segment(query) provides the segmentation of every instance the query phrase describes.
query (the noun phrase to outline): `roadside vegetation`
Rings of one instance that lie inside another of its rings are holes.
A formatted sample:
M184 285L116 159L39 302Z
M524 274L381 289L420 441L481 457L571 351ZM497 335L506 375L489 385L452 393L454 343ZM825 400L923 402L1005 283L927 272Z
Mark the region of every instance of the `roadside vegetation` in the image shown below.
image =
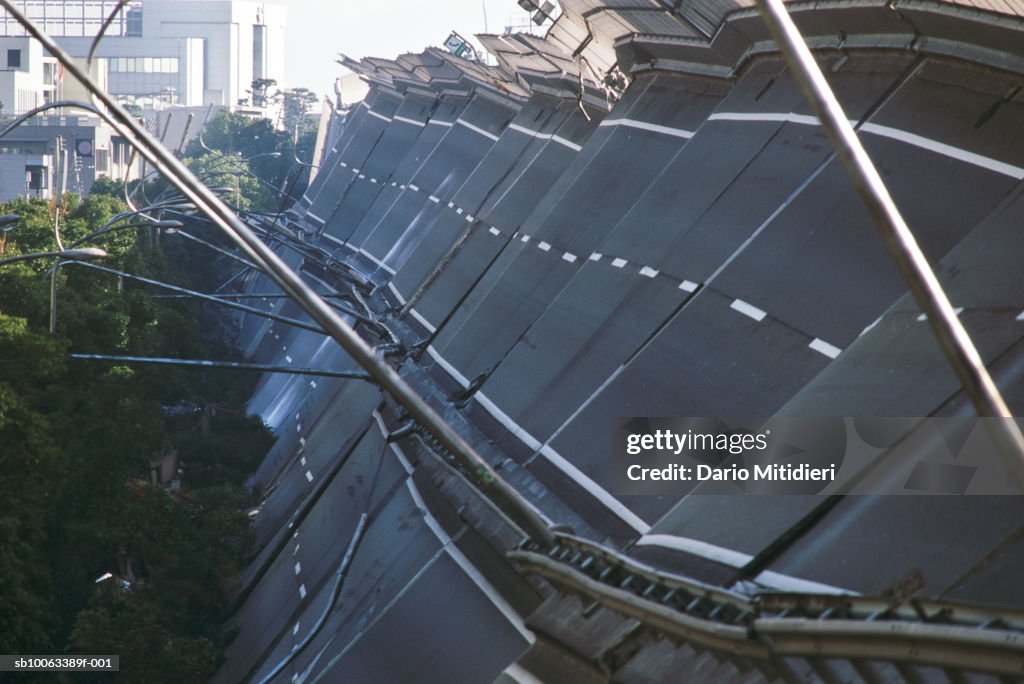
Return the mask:
M231 346L232 317L225 310L189 299L157 298L153 288L79 265L63 265L59 271L57 330L49 333L50 258L0 266L0 653L120 655L120 675L97 675L95 681L158 682L206 682L215 671L231 635L222 631L223 614L252 548L248 511L258 500L245 484L273 441L260 421L246 416L243 408L258 376L234 371L71 360L68 353L216 359L238 358ZM181 238L159 237L151 228L127 228L88 243L109 252L101 265L210 293L232 275L238 265ZM88 234L125 209L119 184L101 182L90 197L65 196L59 206L40 200L20 200L0 205L0 212L22 216L12 231L0 235L0 258L55 249L51 219L59 211L65 245ZM196 169L208 168L226 155L245 159L267 152L281 152L252 160L245 168L280 189L294 169L293 139L262 122L221 114L206 131L205 141L215 152L190 147L187 155ZM275 211L281 198L239 175L239 200L260 211ZM213 242L220 241L204 221L185 218L185 229ZM309 157L313 132L306 130L298 152ZM29 674L10 677L10 681L57 681Z

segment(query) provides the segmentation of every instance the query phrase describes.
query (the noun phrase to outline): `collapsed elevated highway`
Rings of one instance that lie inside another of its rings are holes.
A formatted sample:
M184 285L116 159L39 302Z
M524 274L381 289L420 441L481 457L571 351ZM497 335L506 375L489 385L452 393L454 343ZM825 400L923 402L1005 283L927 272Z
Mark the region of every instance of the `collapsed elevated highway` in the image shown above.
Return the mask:
M322 291L330 292L356 328L557 532L554 546L539 544L383 390L366 380L268 374L249 404L279 436L255 478L266 497L255 519L258 548L230 621L237 630L220 681L554 682L759 681L1015 681L1024 676L1024 504L1018 496L744 496L691 492L676 496L612 495L611 426L623 416L970 416L970 405L755 9L747 1L563 0L561 14L546 36L481 36L498 66L469 62L436 49L392 59L346 60L372 86L365 102L335 119L318 175L289 215L278 252ZM1023 408L1024 204L1024 6L1014 0L947 2L791 2L792 14L1012 408ZM247 315L238 345L259 362L357 372L357 365L324 335ZM268 312L303 318L288 300L266 299ZM247 283L253 293L273 289L261 276Z

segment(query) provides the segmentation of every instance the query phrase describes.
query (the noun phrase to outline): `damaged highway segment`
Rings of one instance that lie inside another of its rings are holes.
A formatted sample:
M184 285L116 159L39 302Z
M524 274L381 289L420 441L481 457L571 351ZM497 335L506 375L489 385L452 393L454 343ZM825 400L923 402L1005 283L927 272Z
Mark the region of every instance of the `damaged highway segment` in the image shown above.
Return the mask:
M472 486L477 475L462 468L393 401L365 384L328 380L311 389L295 378L268 377L250 405L282 435L256 479L273 488L256 522L264 547L233 622L241 628L221 680L260 676L285 657L302 682L339 678L409 681L975 681L1021 674L1020 592L1012 578L1020 564L1020 498L613 496L607 430L620 415L957 415L973 411L807 104L754 8L714 3L680 6L569 2L547 36L482 36L498 67L464 61L437 49L388 59L342 60L372 86L365 102L334 122L321 172L287 220L375 284L367 303L393 338L381 338L400 373L557 530L555 545L531 540ZM789 7L952 300L1011 407L1020 405L1018 271L1013 260L1024 144L1014 132L1024 113L1009 94L1019 81L1019 17L944 3L908 6L822 4ZM367 510L371 521L344 594L316 638L288 657L313 622L349 532ZM246 326L241 343L263 362L280 357L270 322ZM344 356L305 332L294 331L288 353ZM893 588L916 571L925 578L921 595L894 597ZM401 648L401 662L382 662L379 653Z
M267 372L248 404L278 438L252 481L267 494L254 518L257 548L226 622L237 634L215 681L562 682L851 682L1014 681L1024 676L1024 504L1019 496L739 496L723 488L671 496L614 495L610 431L620 416L959 416L976 414L976 398L954 371L897 267L786 61L752 2L565 0L547 35L480 36L495 66L432 49L391 58L340 59L371 87L362 104L330 115L323 157L304 196L277 221L248 226L111 101L100 102L118 129L260 268L243 279L262 315L241 311L237 344L254 365L332 370L332 377ZM1024 7L1015 2L871 2L788 3L787 8L917 240L1006 405L1019 413L1024 404L1022 375L1024 114ZM921 421L909 420L902 433L879 436L886 448L921 436ZM330 307L316 292L328 292L346 306Z
M270 494L255 521L262 551L250 568L231 623L240 628L219 681L259 680L288 658L277 679L377 681L979 681L1022 674L1020 497L827 497L726 495L614 496L609 431L618 416L904 416L971 415L974 411L768 31L753 5L587 2L566 2L547 36L481 36L498 66L470 62L435 49L390 59L341 60L371 85L364 103L334 117L320 172L285 221L373 286L364 299L380 328L362 331L372 346L554 531L554 540L536 540L478 488L482 475L454 457L389 395L365 383L268 375L250 403L280 437L255 478ZM1022 19L1007 10L933 2L788 5L834 90L1011 408L1024 402L1020 380L1020 181L1024 176L1023 109L1013 94L1021 79ZM255 360L354 369L356 364L321 335L245 317L239 345ZM334 574L361 516L369 521L338 602L328 603ZM279 301L277 314L300 316L293 303ZM922 577L923 588L901 592L910 577ZM327 615L314 639L305 639L321 614ZM301 256L281 253L296 268Z

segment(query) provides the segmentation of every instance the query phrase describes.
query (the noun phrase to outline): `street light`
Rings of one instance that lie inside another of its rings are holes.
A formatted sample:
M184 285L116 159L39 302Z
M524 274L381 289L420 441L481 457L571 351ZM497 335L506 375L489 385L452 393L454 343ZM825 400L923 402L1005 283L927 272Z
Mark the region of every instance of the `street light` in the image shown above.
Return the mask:
M176 220L157 220L153 221L129 223L118 225L108 225L89 234L80 238L71 244L70 247L74 247L106 234L131 228L155 228L174 229L183 227L183 223Z
M297 151L300 138L299 131L299 124L297 123L294 127L294 132L292 142L292 155L295 163L301 166L308 167L312 169L318 168L318 165L304 162L298 157Z
M107 252L99 248L88 247L76 249L63 249L51 251L18 255L0 260L0 266L12 263L43 258L57 257L51 278L51 289L50 302L51 306L50 327L51 335L56 329L56 290L57 274L62 260L69 260L88 261L102 259L108 256Z
M108 255L106 251L98 248L89 247L90 248L60 250L27 254L19 255L0 260L0 265L35 259L56 257L61 260L73 260L86 261L106 258Z
M176 235L205 246L210 249L241 263L250 268L258 269L257 264L205 240L197 237L181 229L180 221L177 227L169 228L164 232L168 235Z

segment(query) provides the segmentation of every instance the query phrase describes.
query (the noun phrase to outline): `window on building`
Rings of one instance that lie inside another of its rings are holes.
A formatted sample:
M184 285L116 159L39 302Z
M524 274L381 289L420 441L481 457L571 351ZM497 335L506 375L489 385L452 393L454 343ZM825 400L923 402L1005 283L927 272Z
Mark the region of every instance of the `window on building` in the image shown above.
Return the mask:
M36 90L22 89L16 90L16 100L17 102L16 111L22 112L27 111L40 105L40 99L39 94Z
M109 63L109 69L111 73L178 73L179 61L176 57L167 58L163 57L129 57L127 58L112 58Z
M108 150L102 149L95 150L95 168L97 172L104 173L109 172L110 160L110 154Z
M141 4L136 4L128 9L126 13L125 35L131 37L141 37L143 33L143 23L142 8Z
M29 190L44 190L48 188L48 170L46 166L28 165L26 168L26 179Z
M7 49L7 66L12 69L21 68L22 64L22 57L20 49Z

